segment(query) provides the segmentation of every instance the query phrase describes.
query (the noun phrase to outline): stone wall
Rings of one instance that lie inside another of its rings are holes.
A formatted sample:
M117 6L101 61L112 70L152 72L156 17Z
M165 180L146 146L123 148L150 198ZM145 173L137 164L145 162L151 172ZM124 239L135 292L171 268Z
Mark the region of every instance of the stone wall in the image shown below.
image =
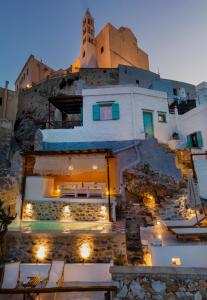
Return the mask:
M24 205L23 214L23 220L33 220L31 219L39 220L50 220L83 221L103 221L108 220L108 212L107 205L103 204L95 203L70 203L61 201L26 201Z
M11 214L15 214L17 209L17 204L19 192L19 188L16 181L14 177L0 177L0 200L2 200L4 204L5 209L6 208L10 207L11 211Z
M134 267L117 266L111 267L110 272L112 273L112 277L118 288L118 293L113 298L114 300L129 299L156 299L162 300L191 299L198 300L207 299L207 269L193 268L159 267Z
M86 242L90 248L90 257L84 262L108 262L120 255L126 255L126 251L125 234L115 232L117 233L77 234L51 233L28 233L30 234L19 232L8 232L6 236L6 242L5 246L7 250L5 252L5 261L19 261L27 263L33 263L37 261L37 253L40 245L45 246L45 257L41 262L47 262L53 259L64 259L67 263L78 262L82 262L83 260L80 254L80 247Z

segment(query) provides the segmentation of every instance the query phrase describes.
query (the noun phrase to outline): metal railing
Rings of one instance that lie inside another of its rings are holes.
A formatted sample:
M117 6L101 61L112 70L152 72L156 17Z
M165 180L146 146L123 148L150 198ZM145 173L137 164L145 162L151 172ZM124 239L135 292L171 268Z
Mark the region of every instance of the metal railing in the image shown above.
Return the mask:
M83 126L83 122L80 120L75 120L73 121L54 121L50 122L49 127L51 129L72 129L76 127L79 127Z

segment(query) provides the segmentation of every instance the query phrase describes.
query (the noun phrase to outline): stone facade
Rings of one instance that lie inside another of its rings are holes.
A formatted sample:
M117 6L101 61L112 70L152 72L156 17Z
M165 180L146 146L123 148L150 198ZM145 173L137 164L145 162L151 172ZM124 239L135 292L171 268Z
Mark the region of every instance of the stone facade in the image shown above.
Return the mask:
M19 192L19 188L16 181L14 177L0 177L0 201L1 199L4 203L4 207L6 208L10 207L11 211L11 214L15 214L17 209L17 203Z
M80 253L80 248L82 244L87 243L90 248L90 257L84 262L108 262L113 259L114 260L117 256L122 255L126 256L126 251L125 234L120 233L84 234L75 234L53 233L30 233L30 234L19 232L8 232L6 236L6 242L5 246L7 250L5 254L5 261L11 261L13 260L28 263L33 263L37 261L37 256L38 247L41 245L45 246L46 256L41 262L48 262L54 259L64 259L67 263L83 262Z
M59 220L64 221L62 220L69 221L103 221L108 220L108 212L107 205L103 204L93 203L70 203L61 201L28 201L24 203L23 215L23 219L26 220Z
M113 298L114 300L125 299L144 299L175 300L179 299L194 300L201 300L207 299L207 269L191 268L158 267L118 267L111 267L112 278L118 288L118 293Z

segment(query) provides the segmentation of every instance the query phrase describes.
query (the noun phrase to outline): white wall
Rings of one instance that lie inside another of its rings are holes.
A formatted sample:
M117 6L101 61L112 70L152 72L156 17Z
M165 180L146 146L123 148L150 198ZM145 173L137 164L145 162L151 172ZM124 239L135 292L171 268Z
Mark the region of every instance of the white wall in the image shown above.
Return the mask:
M152 258L152 265L155 266L174 266L171 262L172 257L173 258L179 258L181 259L181 263L180 267L203 267L203 268L207 267L207 245L182 245L178 246L170 246L156 247L150 246L150 250Z
M194 159L194 164L197 177L198 181L200 196L205 199L207 199L207 162L206 157L203 159ZM197 156L200 158L201 158L201 156Z
M50 196L50 193L53 189L54 179L52 178L43 177L39 176L29 176L26 178L25 191L25 200L42 200L46 199L45 196L45 194L49 196ZM49 186L50 190L49 192L48 188Z
M186 141L187 134L188 135L201 130L203 142L203 147L200 151L206 151L207 149L207 104L202 104L193 109L186 113L177 117L175 121L175 123L176 129L182 140Z
M75 128L76 129L43 130L43 138L45 142L63 142L106 141L144 139L143 110L149 110L153 112L154 128L155 137L161 142L167 142L170 136L171 132L168 109L167 97L166 93L132 86L114 86L112 87L107 87L95 89L87 89L83 90L83 127ZM92 110L93 104L102 101L115 101L119 103L120 115L120 120L93 121ZM158 111L166 112L167 123L158 123Z

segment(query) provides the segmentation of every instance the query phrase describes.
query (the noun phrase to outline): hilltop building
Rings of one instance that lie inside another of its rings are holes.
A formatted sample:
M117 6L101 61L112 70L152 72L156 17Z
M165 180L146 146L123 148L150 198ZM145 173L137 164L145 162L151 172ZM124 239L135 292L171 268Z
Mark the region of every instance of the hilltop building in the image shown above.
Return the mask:
M15 86L16 90L18 90L24 88L29 88L33 85L31 84L37 83L43 80L48 78L54 71L54 70L45 64L41 61L37 60L34 55L30 55L28 59L17 78L15 82Z
M94 19L91 14L88 8L83 18L82 27L82 44L80 52L80 55L72 65L72 71L77 72L81 68L117 68L119 64L131 66L149 70L149 64L148 57L147 53L142 50L139 46L136 37L130 29L126 27L115 28L112 24L108 23L101 30L97 36L95 36L95 32Z

